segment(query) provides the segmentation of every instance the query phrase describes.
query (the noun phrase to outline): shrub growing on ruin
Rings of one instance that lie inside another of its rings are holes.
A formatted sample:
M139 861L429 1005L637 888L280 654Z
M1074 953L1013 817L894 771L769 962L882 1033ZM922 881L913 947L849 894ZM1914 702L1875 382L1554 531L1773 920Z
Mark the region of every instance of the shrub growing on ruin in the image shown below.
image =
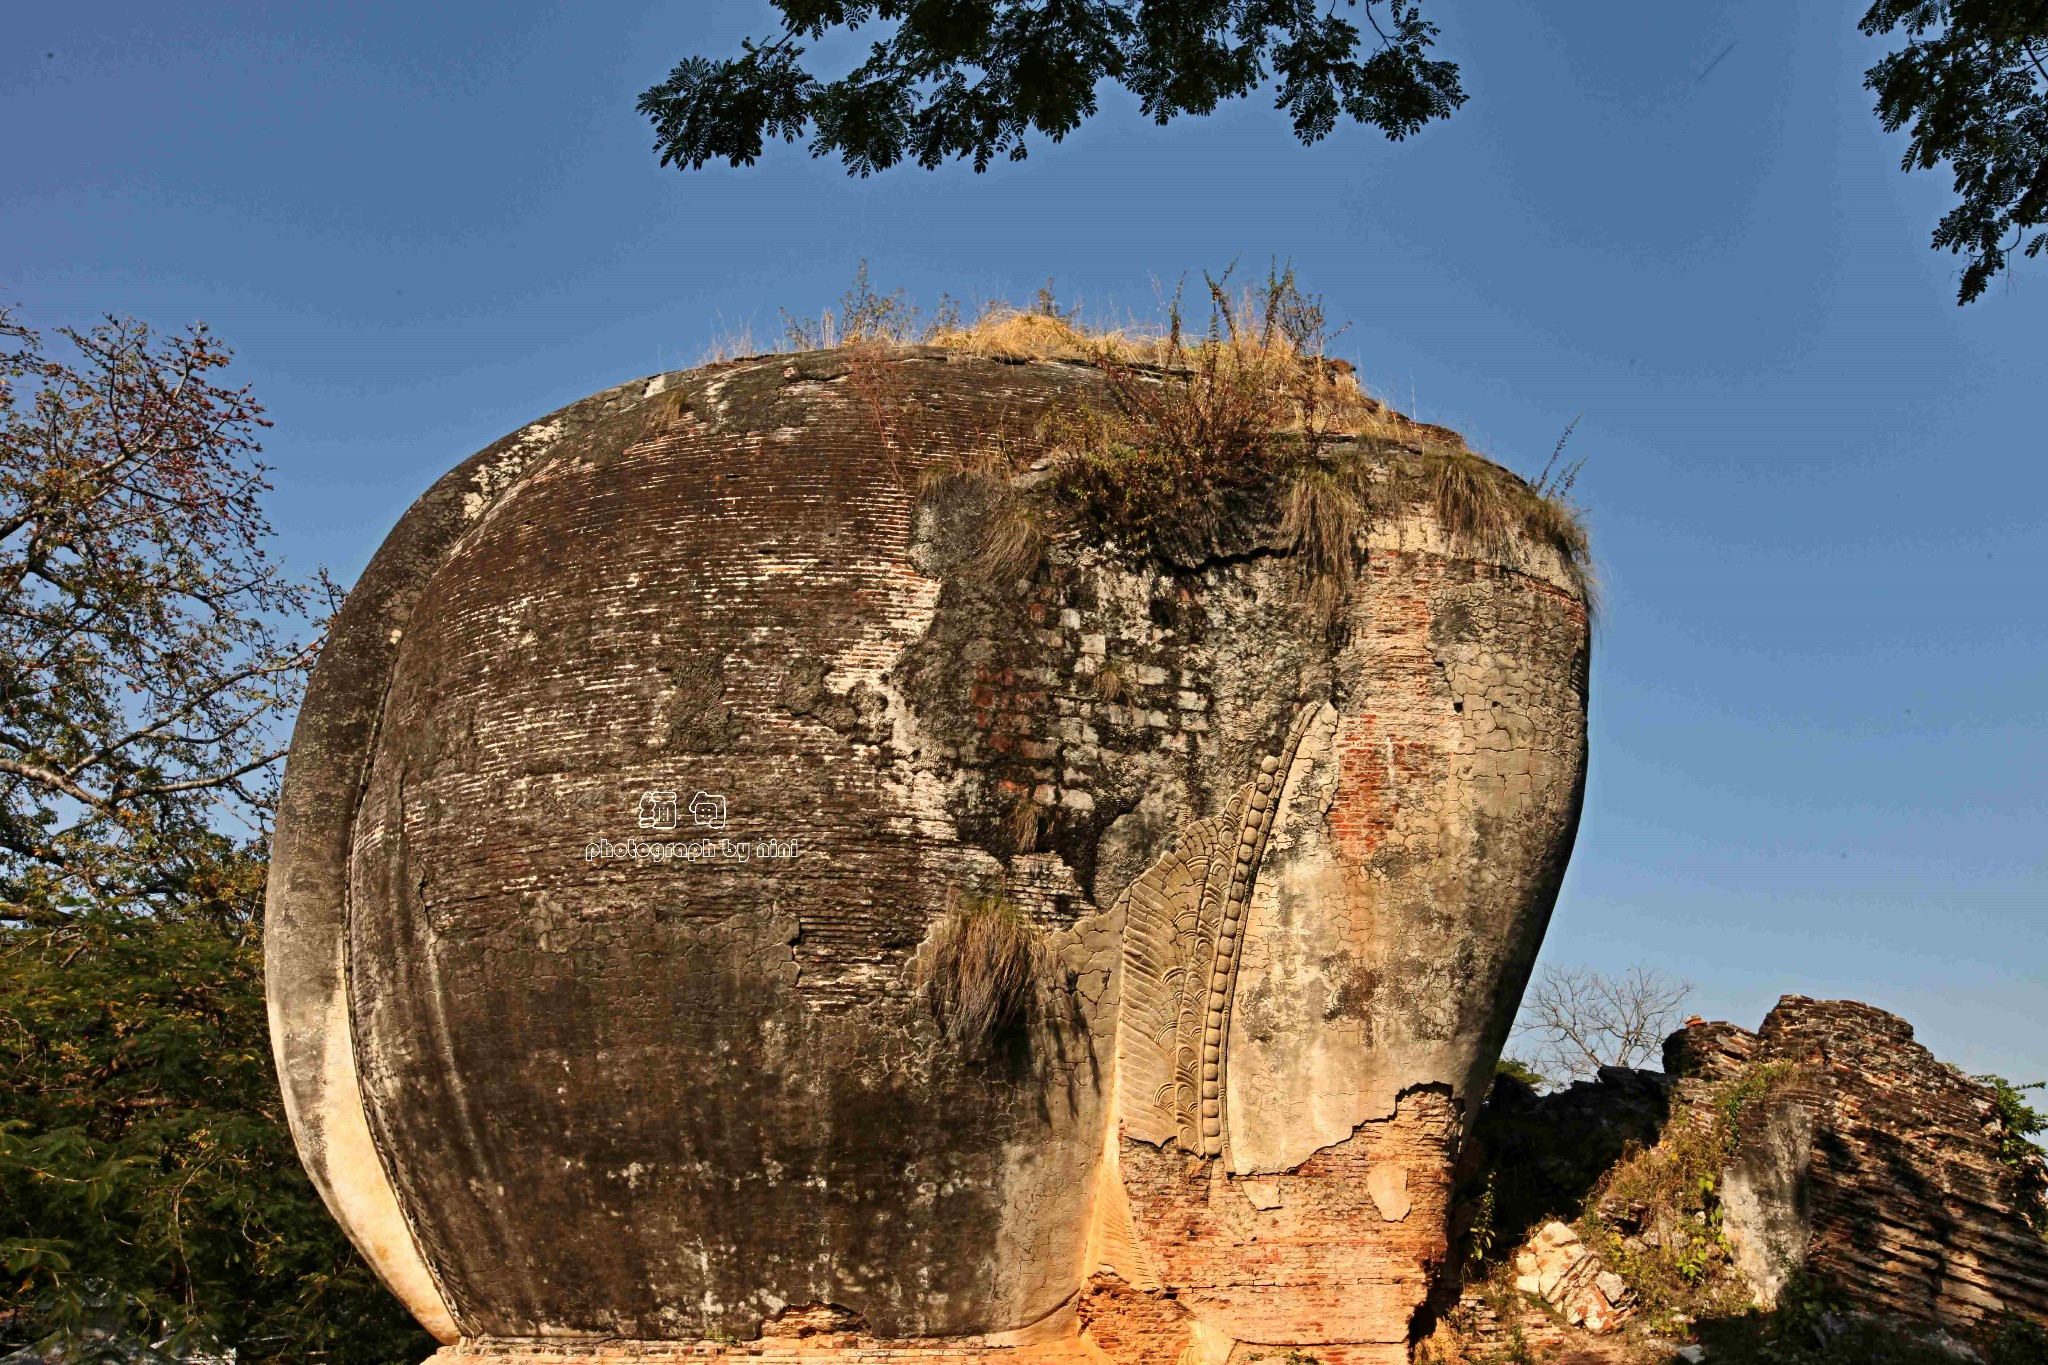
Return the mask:
M2035 1135L2048 1130L2048 1117L2025 1101L2026 1092L2048 1088L2048 1083L2017 1084L1993 1073L1974 1076L1977 1081L1990 1087L2000 1126L2000 1159L2013 1174L2019 1205L2032 1228L2048 1237L2048 1160L2032 1140Z

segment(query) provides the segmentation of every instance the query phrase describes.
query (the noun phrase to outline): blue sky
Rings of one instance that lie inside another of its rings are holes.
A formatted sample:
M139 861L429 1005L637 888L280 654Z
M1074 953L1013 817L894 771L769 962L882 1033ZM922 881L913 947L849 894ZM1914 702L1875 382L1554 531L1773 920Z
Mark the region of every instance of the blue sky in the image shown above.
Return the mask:
M1569 420L1608 594L1593 678L1593 767L1581 837L1545 958L1613 970L1643 962L1693 979L1699 1012L1753 1026L1781 992L1857 997L1903 1013L1945 1058L2029 1080L2048 1077L2047 616L2041 594L2048 464L2041 428L2048 270L2037 263L1966 310L1953 303L1957 262L1925 245L1948 196L1945 174L1900 174L1901 140L1878 130L1859 80L1879 49L1854 31L1861 4L1431 3L1472 100L1453 120L1401 145L1353 127L1304 150L1263 99L1159 130L1116 95L1080 134L992 172L900 170L862 182L786 148L749 170L662 171L632 100L685 52L725 53L764 27L765 3L42 5L13 14L0 68L0 289L40 326L114 309L170 326L204 318L229 340L273 418L274 516L288 558L352 578L407 503L449 465L508 430L603 385L696 361L719 331L830 303L865 257L882 285L1025 300L1046 277L1096 311L1148 311L1157 279L1288 257L1351 328L1338 345L1389 398L1525 471L1538 467Z

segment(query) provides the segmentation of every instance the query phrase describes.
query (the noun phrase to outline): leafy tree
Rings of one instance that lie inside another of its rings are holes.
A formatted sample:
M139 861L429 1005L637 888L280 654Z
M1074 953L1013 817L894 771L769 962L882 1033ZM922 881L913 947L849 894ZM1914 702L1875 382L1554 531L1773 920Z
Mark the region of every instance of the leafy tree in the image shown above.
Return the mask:
M434 1346L362 1263L309 1186L284 1123L267 1042L260 941L263 864L258 848L214 835L182 836L175 849L146 848L147 878L160 889L152 913L76 904L61 919L0 929L0 1266L0 1341L25 1342L77 1331L108 1311L146 1339L167 1335L235 1348L244 1361L415 1362Z
M203 328L167 339L130 320L62 333L55 352L0 308L0 666L0 1342L72 1341L110 1314L131 1332L232 1346L243 1360L417 1361L431 1345L349 1248L298 1165L268 1058L261 966L262 843L279 718L295 704L318 634L287 629L333 598L322 583L293 582L263 553L261 410L245 391L215 382L230 356Z
M688 57L639 99L639 110L654 122L661 162L694 169L721 158L736 166L754 163L770 136L792 143L808 133L813 156L838 155L850 172L864 176L910 158L929 170L951 159L967 159L981 172L998 156L1022 160L1032 131L1058 141L1097 111L1097 86L1107 80L1138 96L1144 113L1162 125L1183 114L1205 114L1276 79L1275 106L1287 112L1299 140L1311 144L1332 133L1340 117L1371 125L1397 140L1450 113L1465 101L1455 64L1429 57L1438 28L1421 17L1420 0L1348 0L1341 6L1316 0L771 0L782 31L771 39L745 42L736 58ZM802 42L872 23L894 25L858 67L835 80L819 80L804 67Z
M1513 1057L1504 1055L1499 1060L1495 1069L1495 1077L1505 1076L1537 1090L1541 1090L1548 1086L1548 1079L1527 1063Z
M1868 69L1864 84L1877 94L1876 110L1887 132L1911 126L1903 167L1909 171L1950 163L1959 203L1938 222L1931 244L1968 257L1957 299L1965 304L1979 297L2016 249L2033 258L2047 251L2048 199L2048 0L1875 0L1860 22L1861 31L1875 37L1903 30L1908 44Z

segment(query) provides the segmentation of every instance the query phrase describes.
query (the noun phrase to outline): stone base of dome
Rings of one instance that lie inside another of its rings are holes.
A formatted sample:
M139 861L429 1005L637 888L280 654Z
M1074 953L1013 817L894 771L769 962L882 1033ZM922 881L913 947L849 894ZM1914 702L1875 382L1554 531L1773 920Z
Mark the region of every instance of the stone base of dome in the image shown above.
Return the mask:
M997 1360L1015 1365L1105 1365L1111 1359L1086 1338L1078 1336L1027 1345L995 1345L976 1338L877 1338L855 1335L822 1335L786 1339L766 1338L743 1342L577 1337L523 1338L466 1338L438 1350L427 1365L666 1365L670 1362L701 1362L705 1365L829 1365L833 1362L901 1362L905 1365L990 1365Z
M425 1365L681 1365L682 1361L711 1365L1205 1365L1188 1351L1160 1353L1157 1342L1099 1341L1091 1335L1076 1335L1023 1344L997 1344L977 1338L876 1338L864 1336L820 1336L740 1342L579 1337L521 1338L466 1338L440 1348ZM1232 1365L1300 1353L1326 1365L1407 1365L1411 1355L1404 1343L1350 1343L1273 1347L1237 1342L1217 1365Z

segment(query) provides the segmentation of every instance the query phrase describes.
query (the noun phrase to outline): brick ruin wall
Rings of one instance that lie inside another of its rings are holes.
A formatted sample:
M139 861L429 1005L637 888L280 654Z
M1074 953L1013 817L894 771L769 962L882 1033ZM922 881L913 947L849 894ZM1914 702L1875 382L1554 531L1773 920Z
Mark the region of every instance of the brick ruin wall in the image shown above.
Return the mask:
M1735 1035L1721 1044L1746 1050L1748 1064L1787 1067L1788 1079L1751 1124L1726 1176L1740 1265L1769 1294L1801 1266L1868 1310L1965 1330L1991 1326L2008 1314L2048 1325L2048 1239L2027 1224L2023 1207L2030 1181L2039 1198L2040 1166L2025 1170L2003 1159L1990 1089L1935 1058L1900 1017L1863 1003L1785 996L1753 1036L1712 1025Z

